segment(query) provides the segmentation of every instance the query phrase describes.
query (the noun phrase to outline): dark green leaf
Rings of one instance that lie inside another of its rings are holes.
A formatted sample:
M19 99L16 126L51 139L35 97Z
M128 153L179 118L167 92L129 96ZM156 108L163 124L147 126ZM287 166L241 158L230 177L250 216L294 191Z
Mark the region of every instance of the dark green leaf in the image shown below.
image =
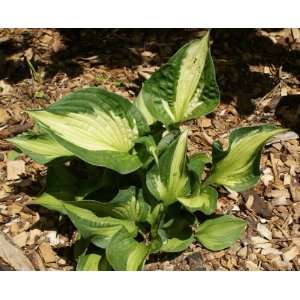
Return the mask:
M164 224L159 230L159 234L163 242L162 247L161 245L160 251L167 252L179 252L184 250L193 242L194 238L192 228L192 226L195 222L195 217L191 214L183 210L180 210L176 204L171 208L169 209L165 219Z

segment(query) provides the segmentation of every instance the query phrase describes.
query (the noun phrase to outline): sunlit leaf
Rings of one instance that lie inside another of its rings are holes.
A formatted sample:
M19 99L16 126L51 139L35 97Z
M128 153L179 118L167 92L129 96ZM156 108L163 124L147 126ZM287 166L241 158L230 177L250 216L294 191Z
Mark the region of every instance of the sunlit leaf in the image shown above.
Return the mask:
M178 198L178 201L182 204L191 212L200 211L208 215L213 213L215 210L217 206L218 193L217 192L214 188L210 187L201 187L200 189L193 194L189 196L181 197Z
M121 96L108 92L98 88L88 88L70 94L50 106L45 110L29 111L30 115L63 147L78 157L87 162L94 165L103 166L115 170L123 174L131 172L139 168L141 163L137 155L130 153L135 144L135 140L149 130L147 123L135 106Z
M114 235L106 249L106 253L107 259L110 264L115 270L120 271L133 271L140 270L143 266L144 262L149 251L149 247L142 243L137 242L128 232L126 229L123 228Z
M227 215L217 218L208 220L199 225L196 231L195 236L198 241L210 250L216 251L221 250L227 248L231 246L239 239L242 232L245 228L246 224L247 223L243 220L232 216Z
M207 33L205 36L200 39L195 40L184 46L173 55L166 64L153 74L144 84L137 100L137 105L149 123L158 120L168 125L199 117L209 113L215 109L219 102L219 92L216 80L214 67L209 47L209 37Z
M28 132L19 135L13 138L8 139L9 143L10 142L35 161L42 164L45 164L57 158L62 157L68 157L73 156L73 153L68 150L62 146L53 138L49 134L45 133L38 134L32 132Z
M187 131L185 131L174 141L170 144L159 158L158 166L156 163L148 172L146 180L147 186L153 196L162 201L167 205L169 205L174 202L175 202L178 197L186 195L189 189L189 181L188 177L186 173L185 163L186 157L186 147Z
M213 151L213 168L210 176L207 181L208 184L214 184L223 185L235 191L243 191L255 185L259 179L260 175L260 158L263 147L268 140L273 136L284 131L284 129L269 125L262 125L260 126L248 127L236 129L230 134L229 141L229 146L226 151L222 151L219 144L215 143Z

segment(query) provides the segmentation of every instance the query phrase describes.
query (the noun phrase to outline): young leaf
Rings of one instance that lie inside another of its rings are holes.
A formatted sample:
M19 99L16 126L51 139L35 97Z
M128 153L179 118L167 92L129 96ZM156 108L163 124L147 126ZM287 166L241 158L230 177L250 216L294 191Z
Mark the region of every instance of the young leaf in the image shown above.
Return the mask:
M178 201L186 208L191 212L200 211L207 215L208 215L212 214L215 210L217 206L218 193L214 188L207 186L209 187L200 187L198 191L197 191L193 194L189 196L181 197L178 198Z
M144 262L149 251L149 247L142 243L137 242L128 232L125 228L122 228L114 235L106 249L106 253L107 259L110 264L114 270L119 271L134 271L142 269Z
M232 216L227 215L217 218L208 220L199 225L196 231L195 235L196 239L208 249L210 250L217 251L227 248L231 246L239 239L242 232L245 228L246 224L247 223L243 220Z
M130 235L136 236L137 229L133 221L122 220L110 217L98 217L96 214L89 210L76 206L76 202L72 203L63 203L66 213L82 236L84 239L90 238L93 243L97 246L104 248L106 247L114 234L119 231L122 227L126 228Z
M286 130L270 125L263 125L259 126L240 128L235 130L230 134L228 150L224 151L221 150L219 144L214 143L213 156L213 167L212 172L206 183L211 184L223 185L235 191L243 191L255 185L259 179L260 175L260 158L263 147L268 140L273 136Z
M139 111L130 102L118 95L103 90L98 88L88 88L69 94L59 101L50 106L45 110L30 111L30 115L40 123L44 130L50 133L59 144L83 160L93 165L102 166L112 169L123 174L129 173L139 168L142 164L137 155L129 153L133 147L137 138L149 131L149 127Z
M154 164L152 168L148 172L146 178L146 183L149 190L153 196L160 200L164 202L165 205L169 205L176 201L178 197L186 195L189 190L189 181L185 170L186 148L187 131L185 131L173 142L170 144L159 158L159 164Z
M68 150L60 145L56 140L46 133L37 134L32 132L28 132L19 135L13 138L7 139L10 142L35 161L42 164L45 164L57 158L62 157L68 157L73 156L73 153Z
M139 95L137 104L144 116L150 123L154 120L158 120L168 125L199 117L209 113L214 110L219 103L219 92L216 80L214 67L209 47L209 37L207 33L205 36L200 39L195 40L184 46L164 65L157 71L145 82Z

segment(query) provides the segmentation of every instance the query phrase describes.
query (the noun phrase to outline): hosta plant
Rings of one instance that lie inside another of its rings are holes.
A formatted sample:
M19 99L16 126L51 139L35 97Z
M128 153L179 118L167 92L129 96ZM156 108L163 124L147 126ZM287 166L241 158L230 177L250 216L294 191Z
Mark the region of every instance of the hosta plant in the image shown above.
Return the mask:
M229 247L237 241L246 226L245 220L229 215L220 216L215 214L218 198L218 187L223 186L235 191L243 191L255 185L260 175L260 156L265 143L273 136L284 130L274 126L266 125L235 129L230 134L228 148L223 150L218 141L213 144L212 158L202 152L192 156L187 155L188 130L181 127L183 122L204 116L214 111L219 103L219 95L214 66L209 46L209 35L192 41L181 48L157 71L144 83L136 101L132 103L119 95L94 87L86 88L69 94L46 109L28 111L36 123L34 129L9 140L18 148L37 162L48 165L47 183L40 195L33 200L33 204L41 205L68 217L78 231L78 237L74 247L74 254L77 261L77 270L142 270L147 257L154 253L183 251L194 242L198 242L208 249L216 251Z

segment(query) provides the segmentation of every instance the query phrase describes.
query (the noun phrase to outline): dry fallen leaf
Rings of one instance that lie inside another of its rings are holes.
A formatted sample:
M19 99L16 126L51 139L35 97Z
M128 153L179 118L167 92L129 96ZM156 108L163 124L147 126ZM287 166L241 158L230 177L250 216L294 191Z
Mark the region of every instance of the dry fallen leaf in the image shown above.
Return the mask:
M264 249L269 248L271 247L271 243L267 240L263 238L258 236L253 236L255 237L251 237L251 241L254 246L254 248L260 248Z
M20 175L25 173L25 162L21 160L17 160L15 161L7 161L6 165L7 167L7 180L14 180L18 179Z
M283 259L287 262L291 261L292 260L298 255L300 254L299 248L296 246L293 247L284 253L283 254Z
M25 246L28 238L28 233L24 231L24 232L21 233L13 237L12 239L15 244L20 247L20 248Z
M6 110L2 108L0 108L0 124L1 126L6 124L9 121L10 117Z
M38 229L34 229L30 231L29 234L29 238L27 242L28 245L32 245L36 243L36 242L40 236L42 232Z
M43 271L45 271L46 270L42 260L39 254L35 251L34 251L29 254L29 257L32 263L36 270Z
M272 205L275 206L286 206L291 204L291 201L284 197L279 197L281 198L276 198L272 200Z
M50 245L55 246L59 244L59 239L57 235L57 232L55 231L49 231L46 236L48 239L50 243Z
M283 253L279 250L274 248L266 248L268 249L263 249L261 252L262 255L280 255Z
M268 198L269 197L276 198L290 198L290 195L287 189L277 190L273 189L271 192L267 193Z
M212 124L211 119L204 117L198 122L200 122L200 126L204 128L212 127L211 126Z
M246 268L250 271L256 271L260 270L259 268L254 262L247 260L246 263Z
M7 207L7 214L10 215L14 215L20 213L22 211L23 207L22 205L15 203L12 204Z
M0 232L0 257L6 262L10 265L16 270L28 271L32 271L35 269L34 268L29 260L18 247L13 244L4 233Z
M291 180L290 186L290 190L292 197L293 201L296 202L300 201L300 184L299 184L293 180L292 182Z
M262 224L258 223L260 224L257 224L257 232L263 237L268 238L266 239L271 240L272 238L272 234L270 230L268 229L266 225Z
M238 256L242 258L246 258L247 256L247 251L248 253L247 247L244 247L240 249L237 253Z
M39 246L39 250L41 255L45 262L46 263L56 262L56 257L55 253L52 249L49 243L45 242L44 242Z

